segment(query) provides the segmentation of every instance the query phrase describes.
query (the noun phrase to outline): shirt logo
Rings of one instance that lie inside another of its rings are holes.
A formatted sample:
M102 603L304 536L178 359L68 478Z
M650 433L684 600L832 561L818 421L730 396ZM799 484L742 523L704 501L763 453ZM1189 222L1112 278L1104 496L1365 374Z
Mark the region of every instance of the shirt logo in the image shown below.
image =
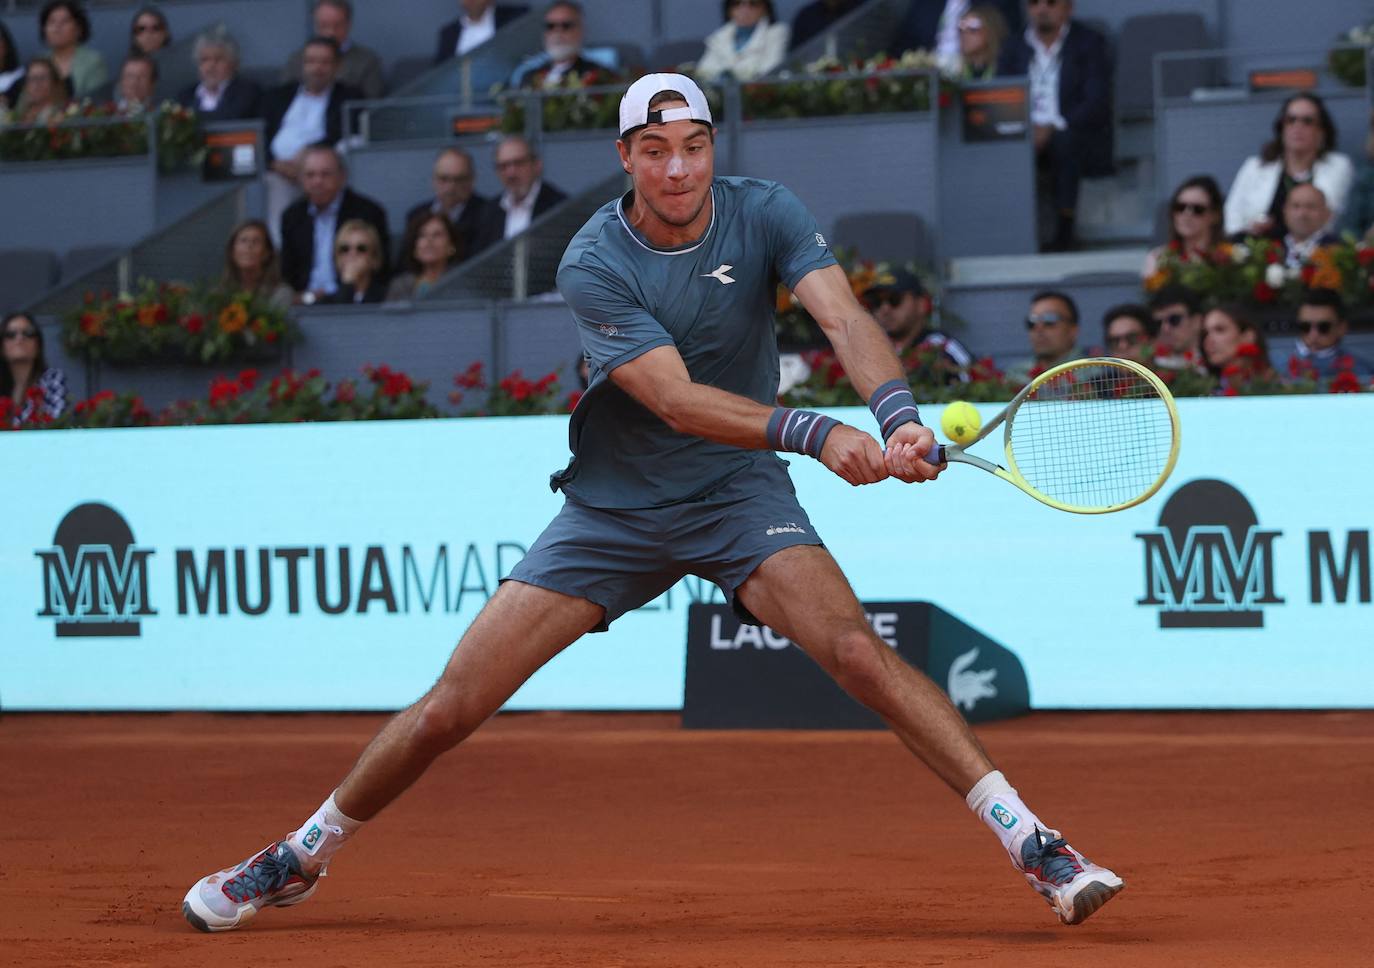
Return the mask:
M827 245L826 241L824 237L821 233L815 233L815 236L814 236L818 246L823 247Z
M733 284L737 281L726 274L733 269L732 265L723 263L717 269L710 273L706 274L702 274L702 278L713 278L725 285Z
M615 336L619 335L618 327L610 324L601 324L598 328L603 335L610 336Z

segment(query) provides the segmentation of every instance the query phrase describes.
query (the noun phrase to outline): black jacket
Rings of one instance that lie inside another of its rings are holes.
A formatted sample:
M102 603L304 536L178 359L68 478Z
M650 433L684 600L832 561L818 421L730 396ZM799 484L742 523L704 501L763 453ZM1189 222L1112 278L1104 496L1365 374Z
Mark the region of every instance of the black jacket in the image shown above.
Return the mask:
M276 160L272 153L271 144L281 127L285 116L300 87L297 83L292 82L270 89L261 96L260 113L264 121L266 149L269 163ZM325 113L325 135L322 141L333 145L342 139L342 109L346 101L364 99L361 92L343 83L336 83L331 90Z
M543 180L533 208L532 221L536 220L544 213L567 198L566 194L548 182ZM504 238L506 212L500 208L499 201L496 205L501 217L501 237Z
M339 289L333 294L327 295L319 301L323 304L356 305L354 288L351 284L341 283ZM373 279L365 291L361 302L365 304L372 304L384 302L387 289L387 282L382 278L378 277Z
M225 121L257 118L259 114L261 92L257 84L250 80L234 76L228 83L214 111L204 112L199 108L196 93L197 85L191 85L182 91L178 99L179 103L197 112L200 120L207 122Z
M1062 48L1062 65L1059 82L1059 109L1083 154L1084 175L1095 176L1110 173L1113 161L1112 72L1106 41L1098 32L1074 19ZM1027 77L1034 54L1025 36L1010 37L1000 56L998 72L1001 76Z
M281 234L282 242L280 256L282 276L285 282L298 292L304 291L308 286L314 259L314 220L309 211L309 201L303 197L285 209L281 217ZM386 214L380 205L365 196L345 187L337 219L337 226L341 227L350 219L362 219L377 228L382 245L383 268L379 275L382 280L387 279L390 248Z
M443 26L439 33L434 63L437 64L454 56L462 31L462 22L461 18ZM523 5L497 4L495 8L495 26L498 31L506 24L527 12L529 8Z
M474 194L466 204L454 227L463 244L463 248L456 262L460 263L502 239L504 226L505 213L496 202ZM418 203L405 214L407 227L415 218L430 213L433 200ZM407 253L401 253L402 260L406 257Z

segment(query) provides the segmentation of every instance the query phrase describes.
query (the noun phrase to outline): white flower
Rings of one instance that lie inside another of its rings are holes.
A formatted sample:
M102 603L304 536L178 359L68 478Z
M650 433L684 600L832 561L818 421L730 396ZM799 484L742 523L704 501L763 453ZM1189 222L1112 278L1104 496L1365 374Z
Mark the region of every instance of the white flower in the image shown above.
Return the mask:
M1286 277L1289 281L1293 281L1299 279L1302 271L1301 267L1295 266L1289 266L1286 271Z
M1249 248L1243 244L1235 244L1232 250L1232 258L1233 264L1240 265L1246 262L1251 257L1251 252Z
M1285 267L1280 264L1270 264L1265 271L1265 281L1271 288L1278 289L1283 287L1286 279Z

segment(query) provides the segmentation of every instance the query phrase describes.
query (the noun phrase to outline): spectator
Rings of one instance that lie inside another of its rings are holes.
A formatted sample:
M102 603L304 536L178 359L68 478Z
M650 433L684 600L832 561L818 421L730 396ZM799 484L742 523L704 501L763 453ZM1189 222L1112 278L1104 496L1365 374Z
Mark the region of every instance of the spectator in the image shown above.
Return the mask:
M1201 299L1194 291L1184 286L1175 284L1163 287L1153 295L1149 306L1158 340L1155 351L1155 364L1158 368L1174 370L1196 370L1199 366L1200 346L1203 318Z
M305 44L302 63L302 79L299 85L289 83L270 90L263 95L261 102L269 167L266 177L268 225L279 224L286 207L297 198L303 153L311 145L339 143L342 136L342 109L345 101L361 99L361 92L336 80L339 63L338 45L332 38L314 37ZM326 259L334 237L331 229L328 243L322 250L332 277L332 260ZM283 265L288 281L296 285L286 267L286 247L283 239Z
M528 6L512 4L499 4L492 0L460 0L461 12L459 18L443 26L439 34L435 64L456 56L461 57L492 38L499 29L528 11Z
M1033 295L1029 313L1025 321L1033 357L1010 369L1007 377L1019 381L1026 381L1058 364L1081 358L1085 355L1077 346L1079 314L1076 304L1068 294L1053 290L1044 290Z
M509 239L527 229L533 220L566 198L566 194L542 179L542 162L524 136L512 135L502 140L495 153L495 162L498 175L505 189L498 203L503 212L503 238Z
M1002 29L1002 39L1011 34L1019 36L1025 28L1020 0L990 0L984 3L975 3L970 0L912 0L899 29L895 53L899 54L908 50L922 50L934 53L943 70L957 73L969 61L961 24L970 17L978 17L985 28L991 19L998 20ZM990 18L986 11L989 6L997 10L997 18ZM998 58L995 51L990 62L995 67Z
M556 0L544 13L543 52L521 63L513 72L512 81L513 86L539 89L559 84L570 74L582 76L604 73L608 81L614 79L614 74L604 65L583 56L584 21L581 5L573 0Z
M1285 100L1273 124L1273 139L1264 145L1260 154L1246 159L1236 176L1225 203L1225 231L1229 236L1248 235L1280 238L1289 231L1283 220L1284 205L1289 191L1296 185L1311 182L1323 191L1329 205L1338 215L1343 212L1354 175L1351 163L1346 156L1333 149L1338 140L1335 124L1321 99L1312 93L1300 93Z
M381 98L385 91L381 58L371 49L353 42L350 35L353 21L353 10L351 0L316 0L313 11L314 35L334 39L341 54L337 80L360 91L368 99ZM290 82L300 82L302 75L303 51L297 51L289 58L283 80Z
M1284 206L1284 221L1289 229L1281 240L1284 247L1286 267L1300 268L1318 248L1340 241L1337 236L1323 228L1331 222L1331 213L1322 191L1313 184L1306 183L1293 186L1289 191Z
M374 225L360 219L346 221L339 229L334 244L335 269L339 282L338 291L322 300L328 303L342 304L381 303L388 291L383 274L383 251L381 239Z
M1158 271L1159 258L1167 248L1176 252L1180 260L1186 262L1206 260L1223 238L1221 223L1224 204L1218 183L1211 176L1202 175L1190 178L1181 184L1174 192L1169 205L1170 221L1169 241L1165 246L1154 249L1148 254L1142 270L1142 278L1148 279Z
M932 302L919 278L903 268L877 276L874 284L864 294L865 304L889 338L898 357L903 359L909 351L930 353L938 359L936 378L951 382L968 381L967 367L973 362L972 354L955 338L931 328L929 318Z
M116 105L119 111L126 114L137 114L152 110L155 106L156 83L158 78L158 68L154 58L145 54L131 54L125 61L121 68L116 93Z
M1006 20L997 8L989 4L980 4L973 7L969 13L960 19L957 26L959 43L959 49L956 57L950 65L952 72L965 81L978 81L989 80L996 76L1000 54L1008 35Z
M1206 313L1203 324L1202 350L1207 370L1218 382L1217 394L1222 395L1235 395L1239 386L1252 379L1268 379L1274 377L1263 335L1248 318L1244 309L1238 306L1219 306Z
M97 51L84 45L89 41L91 32L89 19L83 7L74 0L48 0L40 10L41 41L48 46L48 58L54 65L60 78L67 83L70 96L78 99L88 97L109 82L109 75L105 60Z
M1341 222L1342 230L1368 242L1374 237L1374 113L1371 117L1371 130L1365 142L1365 157L1358 170ZM0 75L0 96L3 92L3 77Z
M1049 192L1055 212L1055 230L1045 249L1049 251L1067 251L1075 246L1075 225L1080 179L1111 173L1114 149L1111 109L1111 70L1105 38L1082 22L1072 20L1073 0L1027 0L1029 26L1023 37L1013 38L1001 55L999 75L1029 76L1034 143L1038 167L1052 187Z
M224 271L221 280L221 288L234 292L244 292L283 308L290 306L294 298L293 290L283 282L276 250L272 243L267 224L259 219L251 219L236 226L226 243Z
M172 35L168 21L164 13L157 6L149 4L139 8L130 22L130 44L128 52L129 56L140 54L150 56L172 44Z
M814 0L797 12L793 19L790 35L790 49L795 50L829 29L837 22L859 6L861 0Z
M203 122L257 118L261 93L255 82L237 76L239 64L239 46L232 35L220 25L202 33L196 38L193 53L199 76L199 83L184 90L178 99L184 105L197 111Z
M476 254L501 239L504 231L505 214L498 204L474 193L475 169L471 155L461 148L446 148L436 157L432 175L433 199L419 203L406 214L406 223L431 212L443 214L451 221L460 240L460 260Z
M48 58L35 58L27 64L24 87L13 112L14 121L21 124L40 124L56 118L64 112L69 100L66 87L61 80L56 67Z
M301 297L302 303L311 304L323 296L334 294L340 287L333 256L337 227L355 219L366 221L376 227L381 244L382 273L385 277L389 246L385 213L378 203L346 187L347 169L337 150L327 145L315 145L305 149L300 164L301 184L305 197L296 201L283 212L281 219L281 261L283 278Z
M66 407L67 386L64 372L48 366L45 358L43 334L33 318L25 313L10 313L0 328L4 366L0 368L0 400L8 400L12 407L14 427L40 416L52 419L60 417Z
M1145 365L1152 363L1151 346L1155 333L1153 320L1149 308L1136 304L1123 304L1111 308L1103 315L1103 326L1106 354Z
M443 274L462 257L461 243L451 222L440 213L431 213L414 220L408 225L402 247L402 256L406 271L394 279L386 292L386 302L424 298L433 288Z
M1297 313L1297 326L1299 337L1287 362L1286 371L1289 376L1297 378L1310 377L1323 381L1334 379L1343 371L1349 371L1362 383L1368 381L1374 370L1370 363L1347 350L1343 342L1348 330L1344 303L1340 294L1334 290L1317 288L1306 291Z
M25 68L20 62L18 52L12 36L4 24L0 21L0 111L13 107L17 102L22 91Z
M724 24L706 37L704 53L693 74L700 80L713 81L725 74L741 81L750 81L769 73L781 65L786 55L790 31L788 25L777 22L772 0L724 0L723 7Z

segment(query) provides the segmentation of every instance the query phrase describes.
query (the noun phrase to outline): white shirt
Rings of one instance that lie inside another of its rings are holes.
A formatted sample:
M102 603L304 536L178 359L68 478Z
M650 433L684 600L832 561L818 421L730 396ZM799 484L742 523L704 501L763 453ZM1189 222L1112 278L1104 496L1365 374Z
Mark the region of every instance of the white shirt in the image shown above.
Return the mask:
M495 3L487 8L484 14L475 20L469 19L465 13L460 16L461 30L455 51L455 55L460 57L493 37L496 31L495 16Z
M291 159L306 147L324 140L326 133L326 113L332 87L317 95L311 94L302 85L290 104L283 118L280 129L271 142L273 157L280 159Z
M338 290L338 283L334 260L334 243L343 192L342 189L325 209L319 209L313 203L308 206L308 212L313 217L314 239L312 267L308 285L308 290L332 294Z
M1051 125L1060 130L1067 129L1067 123L1060 112L1059 95L1059 84L1062 65L1062 48L1070 27L1066 24L1053 44L1047 48L1040 41L1033 28L1027 28L1025 38L1032 50L1033 56L1029 69L1031 97L1031 122L1036 125Z
M523 200L516 202L508 190L503 194L499 202L506 215L504 238L509 239L528 228L532 220L534 205L542 186L542 180L536 180Z
M195 95L199 110L203 112L211 112L216 110L228 86L228 81L213 92L202 83L198 84L195 90Z
M958 23L968 12L970 8L969 0L947 0L939 24L935 40L935 51L938 63L942 65L957 65L961 59L961 50L958 27Z

